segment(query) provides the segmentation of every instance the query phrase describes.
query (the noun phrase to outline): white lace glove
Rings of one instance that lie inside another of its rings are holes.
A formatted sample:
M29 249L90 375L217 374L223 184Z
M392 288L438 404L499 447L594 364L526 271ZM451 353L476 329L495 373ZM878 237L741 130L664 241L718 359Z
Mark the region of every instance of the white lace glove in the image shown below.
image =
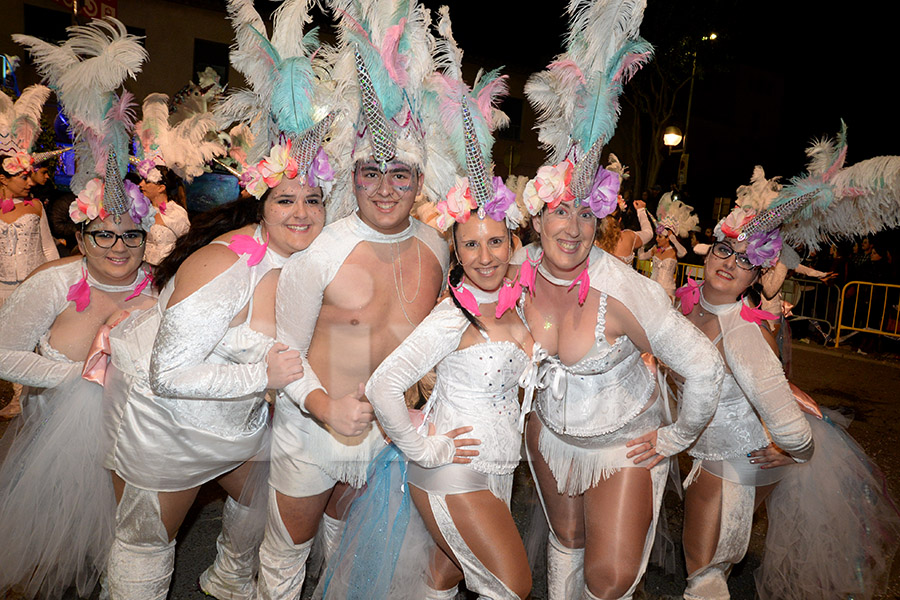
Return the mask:
M0 308L0 379L35 387L48 388L56 387L75 371L81 371L81 363L60 362L36 354L35 349L40 339L50 328L60 313L66 308L68 288L81 277L80 261L42 271L21 283Z
M719 316L723 332L723 347L727 363L739 385L756 410L776 445L789 454L798 462L805 462L813 455L814 445L809 425L795 401L788 382L784 376L783 366L764 338L757 325L743 320L740 316L740 311L736 310Z
M228 400L263 392L267 387L266 360L245 364L215 364L206 360L225 335L233 319L249 301L254 290L250 288L251 279L246 257L242 257L227 270L186 298L164 311L151 358L149 378L151 387L158 394L171 397Z
M445 357L457 349L468 322L450 299L446 299L433 309L429 316L381 364L371 376L366 387L366 395L375 410L379 423L393 442L411 460L426 468L431 468L451 463L456 453L454 439L443 435L424 436L417 432L410 419L403 393L418 381Z

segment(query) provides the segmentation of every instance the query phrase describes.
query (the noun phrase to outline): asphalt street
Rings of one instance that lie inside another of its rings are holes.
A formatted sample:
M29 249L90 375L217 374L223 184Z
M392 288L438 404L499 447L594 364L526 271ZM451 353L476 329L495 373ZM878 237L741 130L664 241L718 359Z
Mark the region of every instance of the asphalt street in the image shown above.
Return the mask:
M900 362L875 360L844 351L837 351L794 343L792 380L824 406L838 408L854 417L849 431L882 469L895 498L900 498L900 405ZM207 598L197 587L198 575L213 561L215 554L215 539L220 529L223 493L211 483L203 488L178 537L175 575L169 599L186 600ZM731 572L730 588L733 600L752 600L754 596L753 572L760 561L766 530L765 512L761 510L757 517L747 558ZM647 600L680 598L685 579L684 569L679 559L677 573L666 574L661 568L651 565L644 582L643 597ZM527 529L529 519L534 513L533 485L524 462L517 472L517 483L513 501L513 513L522 530ZM666 504L670 530L676 540L676 552L680 559L680 537L682 514L678 497L668 494ZM880 599L900 598L900 559L894 565L888 593ZM532 599L546 598L544 570L539 564L535 572ZM0 393L4 404L8 397L9 387L4 383ZM311 597L313 577L304 592L304 598ZM682 461L681 468L686 473L687 461ZM77 598L71 590L66 599Z

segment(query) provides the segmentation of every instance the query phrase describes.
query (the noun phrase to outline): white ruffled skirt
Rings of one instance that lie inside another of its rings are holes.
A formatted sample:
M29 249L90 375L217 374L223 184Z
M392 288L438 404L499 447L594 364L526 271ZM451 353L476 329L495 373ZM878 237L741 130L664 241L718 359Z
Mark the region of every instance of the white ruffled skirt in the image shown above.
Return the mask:
M58 598L73 584L84 598L90 594L106 562L115 527L115 499L109 471L103 468L102 387L82 379L80 372L75 372L58 387L40 391L44 402L22 423L13 423L7 435L16 434L0 470L0 593L13 586L27 597Z

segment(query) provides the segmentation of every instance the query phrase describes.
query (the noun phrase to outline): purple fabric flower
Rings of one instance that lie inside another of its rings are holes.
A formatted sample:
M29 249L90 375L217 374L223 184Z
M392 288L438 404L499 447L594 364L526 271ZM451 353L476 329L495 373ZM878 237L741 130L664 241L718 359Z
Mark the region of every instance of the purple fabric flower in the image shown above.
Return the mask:
M153 170L158 166L154 159L143 159L137 165L137 171L141 178L152 183L159 183L161 180L161 174L157 169L154 175Z
M752 264L757 266L770 267L777 262L783 243L779 228L777 228L767 233L758 233L749 237L746 253Z
M515 193L507 188L500 177L496 176L493 178L494 190L495 190L493 199L486 203L485 208L485 213L494 220L502 223L506 217L506 213L509 208L515 201Z
M130 214L135 224L139 226L144 227L143 221L150 215L152 205L149 199L143 194L138 185L126 179L123 183L126 194L131 202Z
M318 185L316 180L323 181L332 181L334 177L334 172L329 162L328 157L322 148L319 149L309 168L308 175L308 186L313 187Z
M617 206L617 197L620 187L621 180L618 174L607 170L601 167L598 171L588 198L588 202L592 211L597 218L603 218L613 212Z

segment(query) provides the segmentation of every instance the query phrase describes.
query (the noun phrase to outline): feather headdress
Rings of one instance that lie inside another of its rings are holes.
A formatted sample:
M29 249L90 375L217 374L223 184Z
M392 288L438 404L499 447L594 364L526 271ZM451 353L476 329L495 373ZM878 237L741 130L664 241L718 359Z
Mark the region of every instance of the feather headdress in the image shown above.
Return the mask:
M830 240L874 233L881 230L900 226L900 156L879 156L848 166L844 166L847 152L846 127L843 123L836 140L825 139L816 142L806 151L810 159L807 173L793 179L773 206L776 213L783 214L783 231L786 240L793 244L804 244L811 249Z
M352 123L342 123L335 133L336 155L341 157L340 174L336 179L335 200L347 210L355 205L350 174L357 160L374 159L383 170L389 161L396 160L418 169L428 183L426 138L420 112L425 79L434 71L432 56L433 39L429 31L431 15L426 8L414 0L329 0L328 4L340 21L339 46L329 60L334 64L333 77L347 87L343 98L342 112L351 119Z
M491 150L494 142L493 131L508 122L507 116L495 108L495 104L507 92L505 77L494 71L487 73L479 71L472 89L462 80L462 51L453 38L449 10L447 6L440 8L439 37L436 43L436 62L441 71L434 73L428 78L423 103L423 119L427 129L443 134L429 136L430 163L434 174L428 184L436 192L433 196L438 197L436 227L443 232L455 222L468 221L472 211L477 209L479 218L489 217L498 221L504 221L511 227L517 227L522 216L515 201L515 194L506 187L501 178L492 176Z
M155 210L136 185L122 180L128 169L128 150L134 123L133 97L128 91L116 92L125 80L139 72L148 55L135 36L128 34L124 25L115 18L94 19L88 25L67 27L68 39L57 46L31 36L15 34L13 40L26 47L32 55L38 71L55 91L69 122L75 144L76 173L69 185L77 197L70 208L70 215L76 223L112 215L117 218L129 211L135 223L147 229L152 223Z
M309 10L310 0L286 0L273 14L273 33L269 38L262 19L253 6L252 0L228 0L228 12L237 37L230 56L232 65L243 74L251 89L235 90L215 109L222 125L241 120L249 127L254 142L247 158L250 168L242 173L241 182L247 190L258 198L281 181L282 177L307 177L310 185L322 185L327 196L334 174L328 155L323 147L336 116L333 111L337 90L322 59L316 56L320 53L317 28L304 33L304 29L312 20Z
M50 89L43 85L32 85L25 89L18 99L14 101L4 93L0 92L0 155L6 156L2 166L7 173L14 175L32 168L35 158L31 153L32 147L41 130L40 123L42 108L50 93Z
M680 200L674 199L671 191L661 196L657 209L657 222L656 233L660 235L664 234L665 230L670 230L680 237L685 237L692 231L699 230L699 217L693 213L693 207L685 204Z
M157 183L161 182L161 171L156 167L166 167L174 171L178 176L186 181L190 181L204 172L206 164L214 158L225 154L225 148L221 141L208 139L208 135L217 129L217 123L211 112L196 113L172 126L169 119L168 98L165 94L152 93L145 98L142 107L142 120L134 127L139 144L137 155L138 162L137 166L140 176L147 181Z
M550 153L552 169L538 174L535 184L526 189L526 203L539 209L550 201L572 200L588 202L599 219L615 209L615 194L611 203L608 197L598 198L599 189L610 187L610 179L616 177L600 167L601 149L612 138L620 111L619 99L625 84L652 56L652 46L637 35L646 4L645 0L570 0L567 11L571 20L566 40L566 51L543 71L532 76L526 85L525 91L537 114L539 139ZM548 188L557 190L561 183L567 191L548 196Z

